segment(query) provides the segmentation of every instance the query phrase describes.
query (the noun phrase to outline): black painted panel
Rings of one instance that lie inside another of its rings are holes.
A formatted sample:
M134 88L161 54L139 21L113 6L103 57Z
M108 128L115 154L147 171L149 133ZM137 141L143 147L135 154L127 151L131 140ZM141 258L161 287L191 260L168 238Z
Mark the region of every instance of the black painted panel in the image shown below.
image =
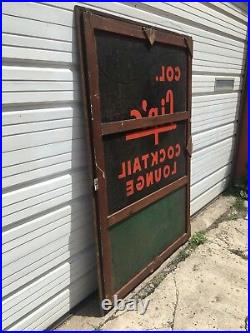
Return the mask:
M147 40L136 39L101 31L95 31L98 61L99 81L102 122L109 122L135 118L131 115L131 111L135 109L139 111L142 117L148 116L151 108L158 108L158 115L162 114L162 106L165 107L165 114L170 113L169 97L166 96L168 90L174 91L174 112L186 111L186 102L187 74L186 70L187 62L186 52L184 49L156 42L152 47ZM162 76L166 81L160 81ZM150 112L155 114L155 110ZM161 75L164 73L165 77Z
M104 144L105 164L109 210L110 214L120 209L169 184L185 175L186 165L185 136L186 126L184 122L180 122L175 124L170 124L147 130L142 130L134 132L121 133L104 137ZM147 133L147 136L139 138L133 138L138 135L142 135ZM152 135L147 131L156 131ZM165 131L157 134L158 130ZM158 136L158 145L156 142Z

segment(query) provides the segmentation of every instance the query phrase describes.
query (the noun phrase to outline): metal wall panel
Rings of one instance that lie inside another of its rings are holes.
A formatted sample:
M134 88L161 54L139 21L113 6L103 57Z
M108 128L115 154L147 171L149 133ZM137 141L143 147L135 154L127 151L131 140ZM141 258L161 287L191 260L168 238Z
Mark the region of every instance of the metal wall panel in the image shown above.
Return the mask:
M244 60L246 56L247 13L230 3L61 3L3 3L3 10L3 165L3 297L4 328L10 330L45 329L88 295L96 288L94 244L92 233L90 201L89 197L91 182L86 171L85 147L82 116L79 106L79 81L76 51L75 25L73 15L74 4L80 5L181 33L190 35L194 42L192 126L194 149L192 161L191 213L195 213L224 190L231 172L231 166ZM233 92L214 93L214 83L216 78L235 79Z

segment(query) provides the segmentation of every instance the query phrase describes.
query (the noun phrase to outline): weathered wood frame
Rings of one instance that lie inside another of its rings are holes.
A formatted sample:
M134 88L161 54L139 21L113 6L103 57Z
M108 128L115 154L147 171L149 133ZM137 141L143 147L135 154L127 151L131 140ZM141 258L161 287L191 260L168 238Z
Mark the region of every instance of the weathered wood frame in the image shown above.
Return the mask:
M95 215L95 225L97 249L99 287L101 299L107 298L112 301L115 293L118 297L123 297L158 267L168 257L190 237L190 170L191 148L191 121L192 69L192 54L193 50L192 41L190 37L128 21L102 14L98 12L87 10L83 7L75 6L77 37L79 53L81 82L81 91L84 113L84 125L86 129L88 144L90 148L89 153L89 160L92 167L91 171L93 180L98 179L98 191L93 191L93 199ZM169 45L177 46L186 50L187 56L187 109L175 114L139 119L102 123L101 118L99 85L98 78L98 68L95 37L95 30L100 30L128 36L132 38L147 39L145 31L154 29L155 41ZM147 128L162 124L181 121L186 121L186 145L187 149L186 172L185 176L118 211L110 216L108 212L108 203L106 189L104 153L102 136L121 132L125 132L129 130ZM175 190L186 186L186 224L185 233L138 273L119 290L113 290L111 266L111 255L109 233L109 227L125 219Z

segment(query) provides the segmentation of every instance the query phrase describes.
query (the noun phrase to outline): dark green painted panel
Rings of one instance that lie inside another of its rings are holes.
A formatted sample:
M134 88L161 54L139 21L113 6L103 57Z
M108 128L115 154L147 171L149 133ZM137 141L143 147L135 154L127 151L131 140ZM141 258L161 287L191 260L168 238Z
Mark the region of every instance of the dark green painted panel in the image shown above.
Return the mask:
M185 200L186 186L173 192L167 196L154 203L127 219L115 225L110 229L110 233L112 257L112 271L114 291L117 291L137 273L153 260L154 257L158 255L178 238L185 233L185 209L186 205Z

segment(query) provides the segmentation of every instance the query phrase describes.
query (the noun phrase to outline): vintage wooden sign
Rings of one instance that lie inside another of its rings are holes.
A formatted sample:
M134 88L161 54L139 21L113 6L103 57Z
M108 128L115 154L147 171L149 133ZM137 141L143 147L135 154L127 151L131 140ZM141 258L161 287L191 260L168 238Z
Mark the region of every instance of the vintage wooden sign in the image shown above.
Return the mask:
M188 37L123 20L105 16L76 7L77 34L80 58L83 105L89 138L94 186L94 195L96 211L96 232L98 247L99 281L102 298L112 299L115 294L121 297L125 295L153 271L174 251L187 240L190 234L189 209L191 139L190 134L192 39Z

